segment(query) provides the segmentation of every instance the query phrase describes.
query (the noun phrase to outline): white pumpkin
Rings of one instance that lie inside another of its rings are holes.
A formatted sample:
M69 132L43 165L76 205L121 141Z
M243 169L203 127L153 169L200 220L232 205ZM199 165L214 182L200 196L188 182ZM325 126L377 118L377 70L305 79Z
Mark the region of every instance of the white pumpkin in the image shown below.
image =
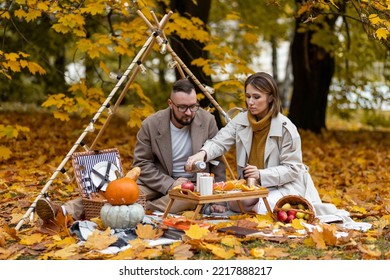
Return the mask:
M101 209L100 214L103 224L107 227L114 229L123 229L135 227L139 223L144 219L145 213L144 209L141 204L136 203L128 205L124 205L114 206L106 202Z

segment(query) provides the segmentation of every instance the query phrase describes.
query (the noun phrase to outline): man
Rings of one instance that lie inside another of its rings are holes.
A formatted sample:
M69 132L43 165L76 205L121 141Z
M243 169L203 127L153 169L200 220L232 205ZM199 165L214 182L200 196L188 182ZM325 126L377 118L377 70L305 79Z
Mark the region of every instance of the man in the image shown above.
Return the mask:
M134 159L133 166L141 167L141 173L137 181L141 191L146 195L148 209L152 210L165 211L169 198L167 194L168 190L189 180L195 181L194 174L184 172L184 166L188 157L200 149L205 141L215 135L218 131L215 119L211 114L200 108L197 102L196 93L193 85L188 79L181 79L175 83L168 103L169 107L154 114L145 119L140 130L137 135L137 141L134 151ZM81 197L59 205L45 198L41 198L37 202L35 210L37 214L46 224L68 214L75 220L84 219L84 210ZM208 164L205 172L214 173L216 181L225 181L225 165L221 160L218 165ZM174 213L195 207L192 203L184 203L176 201L170 211Z
M146 195L147 205L147 209L164 212L169 201L168 191L174 187L183 183L189 180L194 181L197 179L194 173L186 173L184 170L187 158L202 147L203 143L208 139L213 137L218 131L215 119L210 113L199 107L194 86L188 79L180 79L174 85L168 103L168 108L159 111L145 119L137 135L137 141L134 151L133 167L137 166L141 168L141 173L137 181L141 192ZM216 166L208 162L205 172L213 173L215 177L215 181L225 181L226 177L225 172L225 164L218 157ZM170 212L176 213L181 211L193 209L195 205L192 203L176 200L172 206Z

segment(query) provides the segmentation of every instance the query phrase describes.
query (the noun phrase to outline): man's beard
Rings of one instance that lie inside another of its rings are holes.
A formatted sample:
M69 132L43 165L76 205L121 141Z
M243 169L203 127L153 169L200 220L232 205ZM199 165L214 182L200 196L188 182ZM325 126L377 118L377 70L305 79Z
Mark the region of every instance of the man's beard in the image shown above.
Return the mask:
M191 124L194 118L195 117L190 118L189 120L185 121L177 117L174 110L171 110L173 118L174 118L176 122L177 122L181 125L186 126ZM188 118L187 116L186 119Z

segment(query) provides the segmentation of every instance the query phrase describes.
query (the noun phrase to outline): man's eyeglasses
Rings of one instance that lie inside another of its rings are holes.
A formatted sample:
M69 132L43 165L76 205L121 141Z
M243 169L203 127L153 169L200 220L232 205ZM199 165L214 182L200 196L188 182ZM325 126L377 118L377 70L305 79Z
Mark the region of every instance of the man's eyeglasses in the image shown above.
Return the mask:
M185 105L176 105L171 99L172 104L177 108L179 112L183 113L187 111L189 108L191 112L195 112L198 111L198 110L200 106L199 104L194 104L189 106Z

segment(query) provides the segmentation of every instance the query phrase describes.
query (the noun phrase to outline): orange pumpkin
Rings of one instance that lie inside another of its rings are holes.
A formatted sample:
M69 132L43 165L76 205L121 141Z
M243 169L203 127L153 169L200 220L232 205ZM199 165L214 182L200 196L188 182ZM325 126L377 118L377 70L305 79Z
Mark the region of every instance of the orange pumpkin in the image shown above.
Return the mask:
M124 177L111 181L108 185L104 195L109 203L112 205L129 205L135 203L139 197L140 192L137 184L135 180L131 179L128 177Z

